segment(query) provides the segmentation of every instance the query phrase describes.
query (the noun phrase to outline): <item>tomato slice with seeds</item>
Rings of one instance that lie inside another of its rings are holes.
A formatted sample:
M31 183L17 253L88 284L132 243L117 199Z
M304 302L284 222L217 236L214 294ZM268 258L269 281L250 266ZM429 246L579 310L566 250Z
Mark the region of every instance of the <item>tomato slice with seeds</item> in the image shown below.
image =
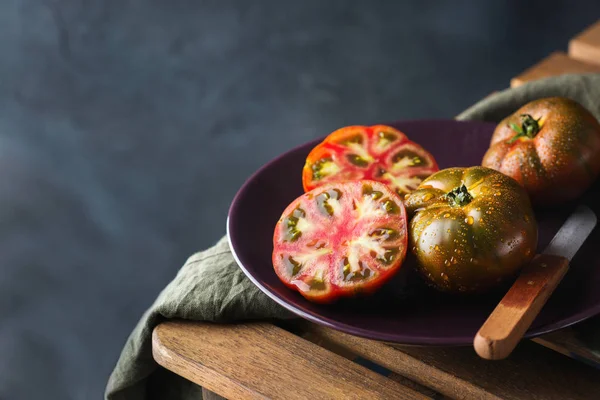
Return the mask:
M366 179L380 181L392 187L401 197L417 188L421 181L439 170L438 166L433 156L418 144L408 139L405 134L391 127L382 125L372 126L350 126L342 128L332 133L309 153L303 171L303 185L306 192L324 184L338 181Z
M304 297L314 302L327 303L342 297L373 293L396 273L405 259L408 233L405 208L399 196L386 185L376 181L364 180L329 183L306 193L293 201L284 211L275 228L273 242L274 247L272 259L275 272L285 285L300 292Z

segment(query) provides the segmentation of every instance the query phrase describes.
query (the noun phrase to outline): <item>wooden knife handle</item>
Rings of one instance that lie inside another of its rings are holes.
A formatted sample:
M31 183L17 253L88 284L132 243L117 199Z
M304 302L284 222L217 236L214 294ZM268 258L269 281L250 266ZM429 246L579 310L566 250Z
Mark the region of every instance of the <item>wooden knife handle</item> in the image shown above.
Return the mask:
M569 268L569 260L563 257L551 255L540 254L535 256L531 263L524 267L520 275L477 333L474 340L474 347L479 356L485 359L494 360L504 359L512 352L561 280Z

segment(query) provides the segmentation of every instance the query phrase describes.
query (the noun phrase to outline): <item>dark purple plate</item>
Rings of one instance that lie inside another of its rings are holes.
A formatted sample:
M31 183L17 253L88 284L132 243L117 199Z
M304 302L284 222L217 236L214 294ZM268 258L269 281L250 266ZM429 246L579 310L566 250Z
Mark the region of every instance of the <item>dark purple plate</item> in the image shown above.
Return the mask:
M271 261L273 232L276 222L287 205L302 193L301 173L307 153L321 140L315 140L292 150L271 161L250 177L236 195L229 212L227 230L234 257L249 279L271 298L287 309L308 320L355 335L384 341L418 345L471 345L476 332L502 296L502 291L477 297L466 297L443 295L425 287L412 271L414 261L409 257L398 275L373 296L341 301L332 305L313 304L282 284L274 272ZM600 229L595 229L572 261L570 270L528 332L528 338L562 328L600 313L600 257L593 247L600 242ZM476 122L461 122L450 120L429 120L425 121L403 121L392 124L431 152L442 169L446 167L479 165L489 143L495 124ZM576 205L570 204L551 210L536 210L540 231L538 251L543 250ZM589 205L596 214L600 214L600 185L596 184L579 202Z

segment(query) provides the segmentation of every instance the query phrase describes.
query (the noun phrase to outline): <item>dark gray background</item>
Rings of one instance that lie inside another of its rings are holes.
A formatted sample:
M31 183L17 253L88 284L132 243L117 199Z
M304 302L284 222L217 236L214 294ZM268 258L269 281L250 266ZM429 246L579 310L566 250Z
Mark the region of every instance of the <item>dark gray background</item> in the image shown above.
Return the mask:
M347 124L373 123L406 118L451 117L492 91L507 87L510 78L554 50L565 49L569 38L596 20L600 14L600 2L548 1L535 3L524 1L481 2L469 1L270 1L0 0L0 399L94 399L99 397L126 338L139 317L190 254L211 245L224 234L227 207L239 186L256 168L283 151Z

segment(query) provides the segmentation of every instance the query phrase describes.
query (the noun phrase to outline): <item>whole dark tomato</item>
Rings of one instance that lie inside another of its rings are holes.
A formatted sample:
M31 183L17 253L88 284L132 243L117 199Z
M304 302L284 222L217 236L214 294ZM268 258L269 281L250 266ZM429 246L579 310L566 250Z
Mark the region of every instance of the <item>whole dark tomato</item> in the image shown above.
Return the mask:
M399 269L406 255L407 239L407 220L404 206L397 194L379 182L367 180L328 184L306 193L295 200L285 209L274 230L272 262L276 273L285 285L300 292L308 300L324 303L331 302L341 297L372 293L392 277Z
M422 182L418 189L404 200L410 219L410 246L418 261L418 268L427 281L440 290L450 292L484 292L512 276L535 255L537 243L537 225L527 192L513 179L492 169L481 167L451 168L437 172Z
M385 183L402 196L416 188L423 179L439 169L433 156L416 143L409 140L405 134L391 127L383 125L373 126L350 126L339 129L329 135L309 153L303 171L303 184L306 192L326 183L339 181L367 179L379 181Z
M534 204L551 205L575 199L587 189L600 173L600 125L591 113L575 101L566 98L554 97L530 102L499 123L491 139L491 146L484 156L482 165L495 169L515 179L526 188Z

